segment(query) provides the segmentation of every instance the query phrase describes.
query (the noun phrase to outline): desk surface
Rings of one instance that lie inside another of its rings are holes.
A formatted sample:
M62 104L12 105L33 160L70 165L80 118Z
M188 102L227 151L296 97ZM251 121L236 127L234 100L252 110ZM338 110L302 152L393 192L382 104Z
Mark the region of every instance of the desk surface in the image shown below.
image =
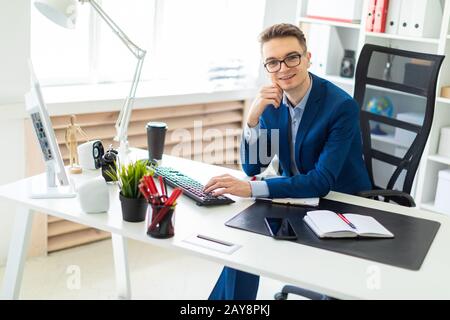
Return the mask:
M230 205L210 208L200 207L187 197L180 198L176 211L175 234L174 238L163 240L151 238L146 235L146 223L130 223L122 220L117 186L110 186L110 195L111 203L109 212L100 214L83 214L77 199L51 199L37 200L28 198L28 192L31 179L44 179L44 174L0 187L0 198L42 212L144 242L194 255L222 264L249 272L266 276L339 298L368 299L450 299L450 251L448 247L450 243L450 218L422 211L333 192L325 198L441 222L441 226L420 270L412 271L324 250L289 242L275 240L269 237L227 227L223 224L253 203L253 199L244 199L232 197L237 202ZM164 156L162 165L176 168L203 183L207 182L211 176L227 173L243 178L242 172L169 156ZM241 245L240 249L231 254L227 254L190 244L182 241L194 234L200 234ZM98 170L71 176L76 184L101 174ZM136 151L137 155L145 156L145 152ZM180 267L180 272L189 272L184 270Z

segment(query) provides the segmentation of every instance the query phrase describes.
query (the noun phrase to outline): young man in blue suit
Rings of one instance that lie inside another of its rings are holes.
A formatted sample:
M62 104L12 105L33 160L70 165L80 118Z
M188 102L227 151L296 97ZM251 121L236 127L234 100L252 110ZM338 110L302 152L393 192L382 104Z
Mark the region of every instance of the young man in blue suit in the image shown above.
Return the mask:
M296 197L300 198L325 196L330 190L352 194L372 188L362 155L362 143L359 122L359 106L348 94L333 84L308 72L311 55L307 50L306 42L303 32L296 26L289 24L280 24L269 27L260 36L264 66L273 84L261 88L249 111L241 149L243 170L250 176L258 174L267 166L276 153L278 157L283 176L262 181L243 181L229 175L225 175L212 178L205 187L205 191L218 195L226 193L244 197ZM258 276L225 267L209 299L255 299L259 282ZM270 150L275 151L268 156Z

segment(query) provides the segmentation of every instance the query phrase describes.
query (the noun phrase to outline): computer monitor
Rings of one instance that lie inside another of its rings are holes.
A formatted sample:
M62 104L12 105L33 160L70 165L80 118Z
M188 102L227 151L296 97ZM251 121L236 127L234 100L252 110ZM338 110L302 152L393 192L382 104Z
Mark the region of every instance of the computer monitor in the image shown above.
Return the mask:
M42 94L41 89L33 68L31 61L29 61L29 65L31 82L31 89L25 96L26 109L30 115L36 137L42 153L45 165L46 173L46 183L38 182L33 184L30 194L30 198L66 198L75 197L75 193L73 192L67 175L65 170L63 161L48 112ZM57 176L58 184L55 182Z

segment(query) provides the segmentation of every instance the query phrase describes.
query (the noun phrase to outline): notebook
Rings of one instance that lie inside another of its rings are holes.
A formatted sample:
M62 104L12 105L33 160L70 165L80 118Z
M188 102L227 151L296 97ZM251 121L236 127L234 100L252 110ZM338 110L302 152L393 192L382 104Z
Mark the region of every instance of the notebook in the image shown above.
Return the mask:
M314 211L308 211L304 218L306 223L319 238L340 238L363 237L392 238L395 236L376 220L373 217L362 215L348 213L342 214L342 218L335 212L327 210L318 210Z

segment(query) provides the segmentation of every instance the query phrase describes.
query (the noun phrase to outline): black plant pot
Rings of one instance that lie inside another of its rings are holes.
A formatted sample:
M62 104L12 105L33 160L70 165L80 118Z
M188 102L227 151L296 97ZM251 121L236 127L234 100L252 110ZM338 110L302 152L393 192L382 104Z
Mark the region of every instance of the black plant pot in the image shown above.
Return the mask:
M130 222L140 222L145 221L148 205L148 204L145 198L130 198L124 197L120 192L119 194L121 204L123 220Z

